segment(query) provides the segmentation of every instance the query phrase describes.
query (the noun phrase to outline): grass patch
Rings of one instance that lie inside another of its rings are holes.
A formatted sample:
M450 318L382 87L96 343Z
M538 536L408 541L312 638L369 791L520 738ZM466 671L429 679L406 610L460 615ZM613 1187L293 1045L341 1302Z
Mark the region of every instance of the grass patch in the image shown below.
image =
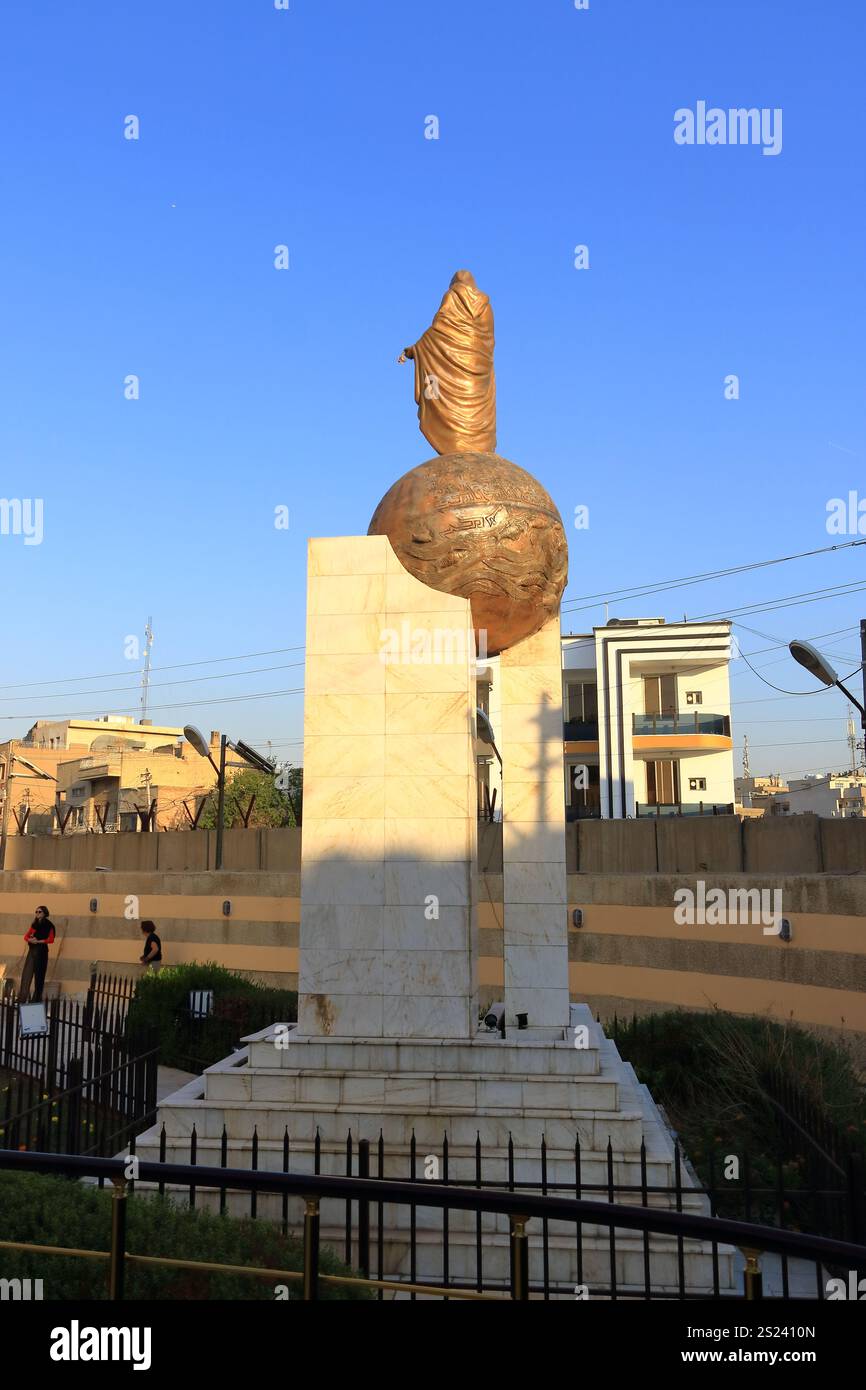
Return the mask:
M129 1253L302 1271L301 1242L282 1235L280 1228L269 1221L242 1219L178 1206L166 1196L137 1194L128 1199L127 1248ZM5 1240L97 1250L110 1249L111 1192L56 1176L0 1171L0 1230ZM273 1300L281 1279L169 1269L127 1266L125 1298L149 1300L186 1299ZM107 1261L3 1250L0 1254L0 1277L43 1279L45 1300L107 1300ZM321 1299L344 1301L366 1300L374 1296L367 1290L353 1290L320 1284ZM320 1273L352 1275L331 1250L321 1248ZM288 1283L290 1298L300 1298L300 1282Z

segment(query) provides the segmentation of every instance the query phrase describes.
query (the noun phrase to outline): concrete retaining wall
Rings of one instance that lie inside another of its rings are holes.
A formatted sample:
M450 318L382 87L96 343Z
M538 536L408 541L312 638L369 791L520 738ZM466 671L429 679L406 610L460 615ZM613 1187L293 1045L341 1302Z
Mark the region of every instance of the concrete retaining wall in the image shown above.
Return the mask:
M104 970L139 971L138 958L143 950L140 920L150 918L157 924L166 965L209 960L248 976L266 978L272 984L293 988L297 985L300 908L300 872L230 871L199 873L26 870L0 874L0 966L8 977L18 977L25 948L23 938L37 904L46 904L59 934L50 951L48 984L75 993L84 988L94 961Z
M866 872L866 820L819 818L813 815L741 819L731 816L641 818L634 820L585 820L567 826L567 862L570 873L668 873L702 871L721 873L772 873L776 874Z
M4 867L8 870L32 869L82 871L99 868L138 872L192 872L214 869L217 832L205 830L145 833L120 833L55 836L10 836L6 846ZM229 871L300 871L300 831L296 828L274 829L228 829L224 832L223 869Z

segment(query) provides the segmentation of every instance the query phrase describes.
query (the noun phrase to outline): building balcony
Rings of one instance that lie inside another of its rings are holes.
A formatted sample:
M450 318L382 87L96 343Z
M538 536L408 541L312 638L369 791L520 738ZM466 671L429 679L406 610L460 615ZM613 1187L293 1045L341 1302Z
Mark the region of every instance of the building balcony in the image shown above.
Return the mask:
M634 754L654 759L663 756L692 753L726 751L732 750L730 719L728 715L692 711L687 713L665 714L633 714L632 742Z
M700 801L692 803L684 803L680 802L651 804L645 803L636 803L635 812L637 817L687 816L734 815L734 803L712 803Z
M598 721L576 720L567 720L564 724L564 739L570 741L597 741L599 736L598 731Z
M640 735L665 736L702 734L730 736L730 717L726 715L709 713L697 710L683 713L655 714L633 714L633 734Z

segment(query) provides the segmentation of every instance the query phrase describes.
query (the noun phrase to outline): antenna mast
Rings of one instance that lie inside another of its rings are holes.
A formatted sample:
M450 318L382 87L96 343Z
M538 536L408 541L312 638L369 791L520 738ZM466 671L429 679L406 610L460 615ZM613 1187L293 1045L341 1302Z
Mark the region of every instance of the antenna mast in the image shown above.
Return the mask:
M150 616L146 622L145 633L146 640L144 654L144 665L142 670L141 689L141 721L145 720L147 713L147 707L151 657L151 651L153 639L152 625L152 618Z
M858 760L858 744L852 707L849 703L848 708L847 733L847 741L849 746L851 762L851 769L852 773L856 773Z

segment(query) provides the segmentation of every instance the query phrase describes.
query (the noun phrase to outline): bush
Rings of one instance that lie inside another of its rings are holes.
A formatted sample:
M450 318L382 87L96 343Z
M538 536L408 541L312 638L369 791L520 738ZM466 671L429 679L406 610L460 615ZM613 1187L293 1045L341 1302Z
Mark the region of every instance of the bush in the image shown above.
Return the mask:
M300 1271L303 1267L301 1242L283 1235L276 1224L180 1207L165 1196L136 1194L128 1199L127 1251L131 1253ZM35 1173L0 1172L0 1228L6 1240L108 1251L110 1244L112 1194L67 1179ZM126 1271L125 1298L149 1300L192 1299L275 1300L275 1286L286 1282L291 1299L300 1299L300 1282L259 1277L129 1265ZM45 1300L107 1300L107 1261L4 1250L0 1256L0 1278L43 1279ZM367 1289L350 1289L321 1283L320 1298L330 1300L365 1300L372 1296ZM321 1248L320 1273L352 1275L331 1250Z
M156 973L146 974L138 981L127 1019L127 1033L134 1044L137 1038L143 1047L150 1031L154 1029L159 1043L161 1064L193 1071L202 1070L226 1056L239 1045L241 1038L277 1022L294 1022L297 1017L297 992L259 985L212 962L175 965ZM189 995L193 990L213 990L213 1013L203 1020L189 1016Z
M845 1132L853 1143L861 1142L866 1124L866 1093L846 1046L821 1039L792 1022L778 1023L762 1017L743 1017L716 1010L702 1013L675 1010L617 1025L615 1036L621 1055L632 1063L639 1077L664 1104L678 1130L694 1134L697 1127L722 1130L735 1120L739 1141L765 1142L773 1136L773 1107L766 1102L773 1079L791 1086L834 1127Z
M807 1196L809 1188L824 1186L818 1146L809 1143L798 1123L824 1147L834 1143L840 1152L866 1153L866 1093L845 1041L826 1041L791 1022L779 1023L760 1017L743 1017L716 1010L701 1013L675 1010L605 1027L620 1051L665 1110L700 1178L723 1190L717 1206L722 1215L744 1216L742 1183L722 1181L723 1156L732 1154L748 1160L749 1183L764 1192L754 1201L751 1219L777 1221L780 1185L785 1188L786 1224L830 1235L843 1207L829 1197L824 1204ZM844 1178L833 1178L833 1187L844 1186Z

